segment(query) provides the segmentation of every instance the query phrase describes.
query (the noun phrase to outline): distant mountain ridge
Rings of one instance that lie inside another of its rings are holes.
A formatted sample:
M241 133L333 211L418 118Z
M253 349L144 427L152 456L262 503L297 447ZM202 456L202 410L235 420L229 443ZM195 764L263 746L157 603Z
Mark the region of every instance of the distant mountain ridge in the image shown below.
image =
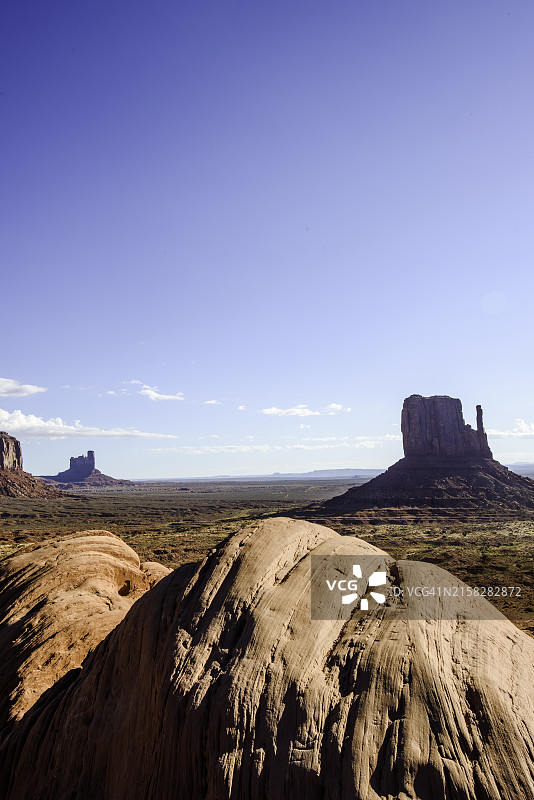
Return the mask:
M368 480L382 473L385 469L358 469L346 468L344 469L333 469L317 470L301 473L281 473L277 472L266 475L222 475L180 478L142 479L132 479L136 482L175 482L179 483L209 481L225 482L230 481L236 482L243 481L266 481L289 480L313 480L336 479L359 480L363 478Z

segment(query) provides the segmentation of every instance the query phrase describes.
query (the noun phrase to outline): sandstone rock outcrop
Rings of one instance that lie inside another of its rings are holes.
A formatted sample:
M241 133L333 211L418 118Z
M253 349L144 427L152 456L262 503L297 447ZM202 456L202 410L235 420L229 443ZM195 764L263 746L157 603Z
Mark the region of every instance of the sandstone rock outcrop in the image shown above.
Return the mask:
M509 470L493 458L483 426L481 406L477 406L477 430L464 423L460 400L443 396L425 397L413 395L405 399L402 411L401 426L405 456L380 475L365 484L350 489L342 495L303 511L303 515L328 516L338 514L356 514L373 509L397 508L420 509L435 515L455 509L468 514L486 512L491 515L517 516L532 515L534 511L534 482Z
M48 498L59 497L61 493L45 484L30 474L23 471L22 451L20 442L14 437L3 431L0 434L0 496L17 497Z
M161 565L141 564L137 554L120 539L109 532L94 530L47 542L0 561L0 730L22 716L42 694L70 670L79 667L87 655L122 619L133 603L161 577L170 571Z
M44 480L57 484L64 484L64 489L69 484L99 487L97 486L132 485L132 481L117 479L104 474L95 468L95 451L89 450L86 456L82 455L70 458L70 465L68 469L53 476L42 476Z
M80 481L90 476L95 469L95 455L93 450L88 451L86 456L82 455L70 458L70 465L68 470L58 474L57 479L75 481Z
M434 619L400 619L388 608L343 620L311 620L310 556L340 554L388 558L374 546L311 523L276 518L248 526L211 554L192 574L190 566L173 572L137 601L116 628L89 656L81 670L70 672L44 695L5 736L0 751L0 793L4 800L95 800L170 800L178 797L193 800L355 800L520 800L534 796L534 642L478 597L468 602L483 620L465 619L468 601L453 615ZM432 565L397 561L397 572L418 585L440 578L458 586L458 580Z
M9 470L14 471L23 469L22 452L20 443L16 438L11 436L6 431L0 431L0 470Z
M477 405L477 427L476 431L464 422L461 403L459 399L443 396L423 397L419 395L412 395L404 400L401 418L401 429L403 437L404 454L408 457L426 457L463 459L468 458L493 458L483 426L481 405Z

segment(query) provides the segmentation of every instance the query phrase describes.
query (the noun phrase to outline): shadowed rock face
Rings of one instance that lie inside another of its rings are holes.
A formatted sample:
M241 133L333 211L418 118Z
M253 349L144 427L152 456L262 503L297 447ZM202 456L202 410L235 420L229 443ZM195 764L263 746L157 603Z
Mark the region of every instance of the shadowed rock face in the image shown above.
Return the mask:
M78 457L71 457L69 469L57 475L57 480L80 481L89 476L95 468L95 456L94 451L88 451L86 456L82 455Z
M393 798L434 800L520 800L534 796L534 709L532 697L534 642L497 613L484 621L462 619L462 613L435 621L396 619L386 609L346 620L310 620L310 556L333 554L387 556L370 544L311 523L277 518L248 526L209 556L194 573L188 567L173 572L137 601L105 641L96 648L78 672L68 674L43 696L5 738L0 751L0 793L4 800L95 800L170 800L178 797L209 800L389 800ZM396 565L413 585L426 585L439 575L453 586L461 583L433 565L404 561ZM490 605L480 598L468 601L485 616Z
M387 471L368 482L324 503L300 512L304 515L356 514L373 509L397 508L420 509L432 514L448 513L454 509L470 514L483 511L496 515L515 516L534 513L534 481L512 472L492 458L483 424L481 407L477 405L477 430L464 423L460 400L444 396L423 397L414 394L404 401L401 418L401 425L405 457L394 464Z
M461 403L459 399L443 396L423 397L419 395L412 395L404 400L401 419L404 453L406 457L426 457L463 459L468 458L492 458L492 454L487 442L487 438L483 426L481 405L477 406L477 431L464 423Z
M95 468L95 451L89 450L86 456L70 457L70 468L53 476L41 476L46 480L54 483L69 484L82 484L88 486L132 485L132 481L117 479L104 474Z

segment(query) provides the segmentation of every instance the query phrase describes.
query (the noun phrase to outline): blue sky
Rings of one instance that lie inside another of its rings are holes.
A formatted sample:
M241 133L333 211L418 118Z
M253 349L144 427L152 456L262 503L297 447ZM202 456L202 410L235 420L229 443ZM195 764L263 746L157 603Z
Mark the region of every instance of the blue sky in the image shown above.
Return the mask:
M1 11L0 100L2 143L2 323L4 334L0 374L0 427L22 440L26 469L40 475L65 469L69 457L94 448L100 470L121 477L159 477L304 471L318 468L387 466L402 455L399 430L401 402L411 393L460 396L467 422L475 423L474 404L482 403L494 454L506 463L534 460L532 349L534 142L532 91L534 6L529 2L388 0L236 2L24 2L4 4Z

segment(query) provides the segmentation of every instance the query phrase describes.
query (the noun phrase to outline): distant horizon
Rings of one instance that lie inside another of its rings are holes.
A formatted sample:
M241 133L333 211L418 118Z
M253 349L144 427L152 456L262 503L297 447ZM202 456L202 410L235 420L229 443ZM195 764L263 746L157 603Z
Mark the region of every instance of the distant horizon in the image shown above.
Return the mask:
M116 479L142 483L147 482L180 482L212 480L266 479L287 478L307 478L317 473L330 473L314 478L318 480L325 479L349 479L353 474L356 478L358 473L384 473L392 464L380 467L345 467L323 468L301 472L280 472L276 471L267 473L228 473L180 476L137 477L120 475L108 475ZM534 462L510 462L503 464L508 468L519 467L534 467ZM99 471L105 475L110 474L96 466ZM50 475L36 475L36 477L53 477ZM346 473L336 475L333 473Z

